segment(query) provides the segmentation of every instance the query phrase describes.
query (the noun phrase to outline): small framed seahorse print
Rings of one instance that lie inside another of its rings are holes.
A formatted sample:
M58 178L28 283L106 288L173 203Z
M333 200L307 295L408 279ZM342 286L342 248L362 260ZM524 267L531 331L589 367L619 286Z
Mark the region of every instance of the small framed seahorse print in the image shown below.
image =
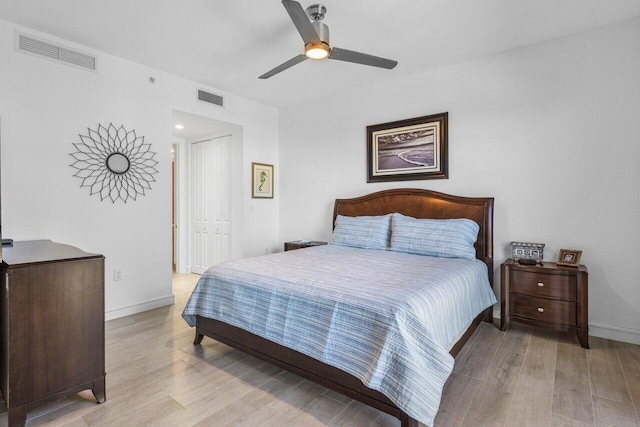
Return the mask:
M255 163L252 163L252 198L274 198L274 166L269 164Z

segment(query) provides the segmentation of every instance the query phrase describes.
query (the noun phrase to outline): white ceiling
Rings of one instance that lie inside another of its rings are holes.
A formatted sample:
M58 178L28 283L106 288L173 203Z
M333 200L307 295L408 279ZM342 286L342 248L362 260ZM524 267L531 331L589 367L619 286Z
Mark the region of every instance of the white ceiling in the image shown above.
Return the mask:
M279 0L0 0L0 18L202 83L217 89L279 107L292 105L357 86L373 87L380 82L511 49L540 42L640 16L640 0L399 0L393 1L323 0L328 10L323 22L331 28L331 45L397 60L399 64L393 71L336 61L306 61L267 80L258 80L258 76L285 61L303 52L303 43ZM311 0L301 3L305 9Z
M215 133L219 134L224 132L229 129L231 125L229 123L210 118L192 114L176 110L173 110L172 115L172 135L175 137L193 140L205 136L210 136ZM174 125L182 125L184 129L176 129Z

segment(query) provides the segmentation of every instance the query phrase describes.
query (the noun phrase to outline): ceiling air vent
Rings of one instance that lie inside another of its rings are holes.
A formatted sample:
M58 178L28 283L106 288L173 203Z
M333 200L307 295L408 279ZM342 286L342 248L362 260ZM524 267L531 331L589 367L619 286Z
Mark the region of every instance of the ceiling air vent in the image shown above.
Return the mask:
M97 71L97 57L47 41L22 33L16 32L16 40L15 47L17 51L42 57L79 68L95 72Z
M198 88L197 93L197 99L200 101L205 102L219 106L224 108L224 99L222 96L207 92Z

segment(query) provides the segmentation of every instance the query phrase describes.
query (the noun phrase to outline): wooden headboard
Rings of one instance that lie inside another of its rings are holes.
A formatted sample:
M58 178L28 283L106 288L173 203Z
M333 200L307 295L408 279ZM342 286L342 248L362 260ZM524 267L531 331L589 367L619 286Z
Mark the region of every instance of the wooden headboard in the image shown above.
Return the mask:
M398 212L416 218L446 219L455 218L466 218L474 220L480 228L475 246L477 258L487 264L490 284L493 284L493 198L462 197L421 189L393 189L378 192L356 198L346 199L336 199L334 207L333 220L334 225L337 215L349 216L380 215Z

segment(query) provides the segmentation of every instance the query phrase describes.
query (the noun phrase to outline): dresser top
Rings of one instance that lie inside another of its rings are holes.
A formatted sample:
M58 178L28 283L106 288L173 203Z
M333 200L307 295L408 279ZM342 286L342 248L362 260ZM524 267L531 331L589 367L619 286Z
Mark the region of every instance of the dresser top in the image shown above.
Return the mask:
M10 267L60 261L63 260L69 261L69 260L98 258L102 258L102 255L89 253L83 251L73 246L53 242L49 240L36 240L32 241L15 242L10 246L2 246L2 263Z

